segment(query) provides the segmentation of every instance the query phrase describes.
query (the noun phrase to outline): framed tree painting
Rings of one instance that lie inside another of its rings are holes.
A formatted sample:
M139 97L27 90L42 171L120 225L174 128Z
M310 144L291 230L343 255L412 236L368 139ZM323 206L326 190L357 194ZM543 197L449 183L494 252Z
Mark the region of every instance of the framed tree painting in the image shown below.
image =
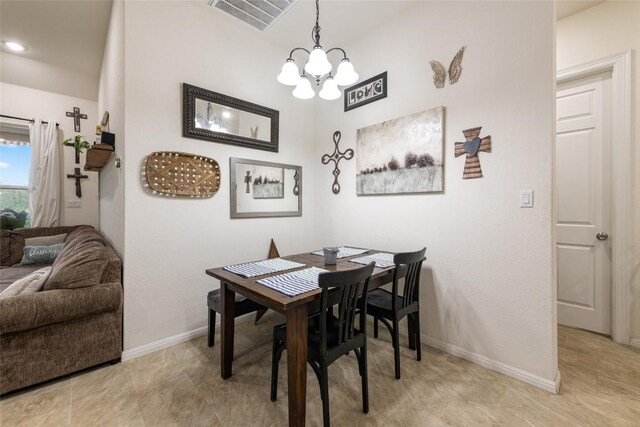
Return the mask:
M444 144L444 106L435 108L366 127L357 130L356 157L356 179L357 195L363 195L443 192Z
M246 218L269 217L302 216L302 170L301 166L292 165L238 158L230 158L230 210L231 218Z

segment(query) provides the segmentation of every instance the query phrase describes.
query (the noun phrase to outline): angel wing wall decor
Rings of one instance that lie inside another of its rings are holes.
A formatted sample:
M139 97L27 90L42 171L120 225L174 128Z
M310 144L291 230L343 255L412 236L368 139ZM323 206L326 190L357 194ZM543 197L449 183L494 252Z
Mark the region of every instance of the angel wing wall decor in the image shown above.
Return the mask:
M461 64L466 46L463 46L456 54L450 64L448 72L449 76L449 83L454 84L458 81L462 72L462 68ZM435 87L438 88L443 88L445 84L447 73L444 67L440 62L432 60L430 64L434 74L433 78Z

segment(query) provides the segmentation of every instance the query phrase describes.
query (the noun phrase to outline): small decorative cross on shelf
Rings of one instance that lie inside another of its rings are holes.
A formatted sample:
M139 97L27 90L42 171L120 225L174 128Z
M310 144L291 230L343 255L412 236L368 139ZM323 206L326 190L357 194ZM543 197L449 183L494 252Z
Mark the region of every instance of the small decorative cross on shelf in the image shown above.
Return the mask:
M246 184L246 193L250 193L250 185L252 177L251 178L250 171L246 171L246 175L244 179L244 181Z
M74 174L67 174L67 178L70 178L75 179L76 195L78 198L82 198L81 183L81 179L85 179L90 178L86 175L82 175L80 169L81 168L74 168Z
M491 152L492 146L491 136L487 136L483 138L478 137L482 127L475 127L463 131L466 141L464 142L455 142L455 157L458 157L466 153L466 158L463 175L463 179L483 178L478 152Z
M334 162L334 168L333 172L334 178L334 182L332 186L332 190L334 194L338 194L340 191L340 185L338 181L338 177L340 173L338 166L340 160L343 159L349 160L353 158L354 154L353 149L348 149L342 153L339 149L339 142L341 138L341 131L335 131L333 135L333 139L335 146L334 152L330 155L326 154L322 156L322 163L326 165L330 162Z
M81 124L80 119L86 119L88 118L86 114L81 114L80 112L80 108L78 107L73 107L73 111L71 112L66 112L66 116L69 117L73 117L74 119L74 131L77 132L81 132Z

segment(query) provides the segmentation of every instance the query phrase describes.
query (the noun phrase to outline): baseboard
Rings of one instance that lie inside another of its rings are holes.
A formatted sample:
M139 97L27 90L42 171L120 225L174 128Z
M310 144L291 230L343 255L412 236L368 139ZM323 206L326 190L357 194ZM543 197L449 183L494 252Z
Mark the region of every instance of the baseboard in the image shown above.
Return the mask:
M559 393L561 382L561 376L559 370L554 380L550 380L492 359L469 350L421 334L421 342L439 350L443 351L457 357L464 359L518 380L555 394ZM406 326L401 326L399 331L401 335L408 336L408 332Z
M194 339L207 334L208 326L205 326L185 332L140 346L123 352L121 358L123 362L137 358L166 348ZM248 321L254 319L254 313L250 313L239 317L235 321L237 325ZM216 324L216 330L219 330L220 326L219 318Z
M558 371L554 380L550 380L520 369L492 359L469 350L429 337L422 335L421 338L423 343L452 355L472 362L484 367L529 384L552 393L557 394L560 388L561 378L560 372Z
M640 338L634 338L630 340L630 346L640 349Z

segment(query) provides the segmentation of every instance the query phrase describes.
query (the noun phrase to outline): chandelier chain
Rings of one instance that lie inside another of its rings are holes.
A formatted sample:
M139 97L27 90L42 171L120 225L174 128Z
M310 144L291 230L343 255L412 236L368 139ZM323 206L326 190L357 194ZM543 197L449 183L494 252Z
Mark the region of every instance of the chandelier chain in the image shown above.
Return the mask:
M319 24L319 0L316 0L316 20L315 25L312 30L312 40L314 41L315 45L320 45L320 32L321 28Z

